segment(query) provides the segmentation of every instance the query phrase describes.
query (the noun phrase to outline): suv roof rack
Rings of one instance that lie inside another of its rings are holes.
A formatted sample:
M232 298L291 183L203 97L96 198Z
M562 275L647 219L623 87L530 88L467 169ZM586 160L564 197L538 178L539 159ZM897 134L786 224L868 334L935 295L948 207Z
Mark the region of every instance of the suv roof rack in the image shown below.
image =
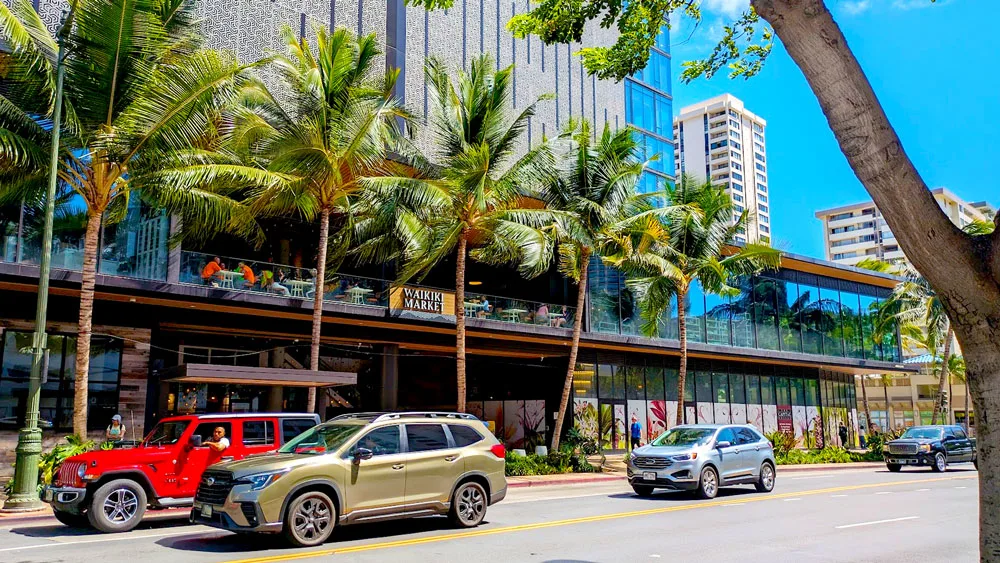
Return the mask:
M467 413L447 412L421 411L404 411L402 412L363 412L342 414L332 419L333 420L370 419L370 422L377 422L387 420L403 418L444 418L470 420L479 420L476 416Z

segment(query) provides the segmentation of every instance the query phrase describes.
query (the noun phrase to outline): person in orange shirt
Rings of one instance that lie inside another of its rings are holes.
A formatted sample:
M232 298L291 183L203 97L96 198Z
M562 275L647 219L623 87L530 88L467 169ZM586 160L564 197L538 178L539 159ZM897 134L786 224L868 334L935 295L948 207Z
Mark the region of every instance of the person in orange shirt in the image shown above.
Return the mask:
M202 271L201 276L206 285L215 285L218 280L221 280L221 270L223 269L221 265L221 259L217 256L216 256L206 264Z
M251 289L255 286L256 280L255 275L251 268L243 262L239 262L238 266L238 270L244 278L243 287L245 289Z

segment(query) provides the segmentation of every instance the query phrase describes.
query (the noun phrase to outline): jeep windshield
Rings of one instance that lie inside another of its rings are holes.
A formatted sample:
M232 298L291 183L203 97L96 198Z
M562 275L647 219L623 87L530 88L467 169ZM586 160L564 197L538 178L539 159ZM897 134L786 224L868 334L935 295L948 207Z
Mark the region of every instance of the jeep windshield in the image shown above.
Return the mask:
M942 431L940 428L919 428L911 427L902 434L901 438L908 439L928 439L937 440L941 439Z
M317 426L307 431L288 442L277 451L281 453L288 453L318 455L336 451L361 430L366 425L360 424L341 424L326 424Z
M143 443L143 447L150 447L174 444L178 442L189 424L189 421L175 421L171 422L161 422L149 433Z
M656 446L694 446L707 444L714 434L716 429L704 428L676 428L655 439L651 445Z

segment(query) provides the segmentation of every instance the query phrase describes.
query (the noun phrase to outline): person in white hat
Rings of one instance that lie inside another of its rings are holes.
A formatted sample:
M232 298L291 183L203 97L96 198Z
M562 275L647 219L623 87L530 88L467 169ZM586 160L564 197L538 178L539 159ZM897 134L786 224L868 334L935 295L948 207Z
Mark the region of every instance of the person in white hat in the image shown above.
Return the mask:
M122 422L122 418L120 414L116 414L112 417L112 421L106 430L106 439L110 441L117 442L124 440L126 429Z

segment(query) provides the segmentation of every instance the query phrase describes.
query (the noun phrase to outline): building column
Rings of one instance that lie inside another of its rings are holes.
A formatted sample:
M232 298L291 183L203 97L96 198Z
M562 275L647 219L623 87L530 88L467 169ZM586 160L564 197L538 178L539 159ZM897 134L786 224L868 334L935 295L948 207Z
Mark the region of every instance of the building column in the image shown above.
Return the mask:
M387 344L382 347L383 354L381 364L381 395L380 408L384 410L395 410L398 405L398 368L399 346L395 344Z

